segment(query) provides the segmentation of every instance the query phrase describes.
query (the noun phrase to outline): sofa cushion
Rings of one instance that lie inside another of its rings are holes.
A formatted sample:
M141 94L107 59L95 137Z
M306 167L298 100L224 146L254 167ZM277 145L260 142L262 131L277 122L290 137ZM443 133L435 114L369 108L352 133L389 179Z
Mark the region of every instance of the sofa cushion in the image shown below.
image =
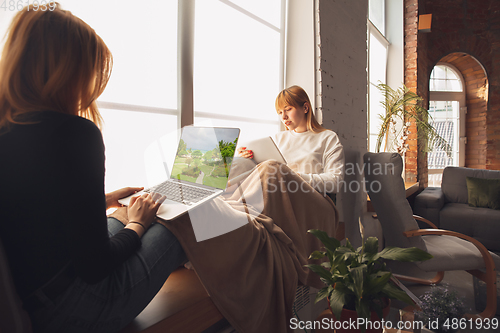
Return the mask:
M492 251L500 251L500 211L486 208L471 207L467 204L447 203L440 213L440 228L459 232L477 239L487 248Z
M474 244L466 240L457 237L441 235L442 236L432 235L427 235L422 237L425 240L427 251L435 257L431 260L427 260L422 262L416 262L417 266L425 271L430 272L456 270L462 270L481 269L485 268L484 260L480 252ZM500 267L500 256L490 251L491 256L494 262L496 267Z
M471 207L466 203L447 203L440 212L440 228L442 229L455 231L472 237L474 232L474 223L477 219L476 211L478 208Z
M456 237L448 236L427 235L422 237L425 241L427 250L434 258L431 260L420 262L415 262L417 266L425 271L430 272L456 270L462 270L481 269L485 267L484 260L479 250L470 242Z
M468 192L468 200L469 206L476 207L490 208L493 209L500 210L500 179L486 179L482 178L466 177L466 181Z
M500 179L500 171L494 170L475 169L462 167L446 167L443 172L442 182L441 186L446 202L459 203L468 204L468 194L466 182L466 177L494 179Z
M485 208L479 208L481 215L478 215L479 223L475 223L474 237L479 241L487 248L492 251L500 252L500 210L493 210Z

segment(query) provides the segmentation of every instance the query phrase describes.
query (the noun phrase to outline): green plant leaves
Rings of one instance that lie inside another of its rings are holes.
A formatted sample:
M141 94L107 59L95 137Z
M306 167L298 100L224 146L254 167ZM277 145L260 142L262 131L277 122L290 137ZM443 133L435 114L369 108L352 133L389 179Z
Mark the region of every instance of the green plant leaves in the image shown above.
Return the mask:
M345 244L346 242L345 247L347 248L354 252L355 251L356 251L348 239L346 238Z
M414 303L407 293L395 286L389 283L387 283L383 288L383 293L388 297L392 299L397 299L402 301L408 304L413 305Z
M379 258L394 260L406 262L421 261L427 260L433 258L432 255L422 250L415 247L409 248L386 247L379 253L374 257L381 257Z
M340 320L341 316L341 312L345 304L346 299L345 298L345 293L341 291L334 289L330 295L329 297L330 305L331 309L337 320Z
M389 272L377 272L376 274L372 274L368 280L367 278L367 286L366 290L371 294L375 295L383 290L384 286L388 283L393 273Z
M332 277L331 273L322 266L320 265L313 264L305 265L305 267L307 267L320 276L320 277L328 282L328 284L332 284L335 282L332 278Z
M366 265L362 265L357 267L350 269L350 273L352 277L354 289L354 293L355 293L357 299L361 299L363 296L363 292L364 276L367 270L367 266Z
M327 233L323 231L315 229L308 230L308 232L312 234L316 237L322 242L325 247L331 251L335 251L341 244L338 240L332 237L329 237Z
M385 110L385 114L380 116L382 123L377 139L376 146L376 152L380 152L382 144L385 138L385 152L387 149L390 128L394 126L393 122L398 119L405 123L414 119L417 129L417 133L419 141L419 145L424 152L430 151L435 147L445 151L450 158L451 156L452 148L445 139L441 137L431 123L432 118L427 110L419 105L423 99L404 85L396 89L393 89L387 85L381 83L376 86L384 97L380 103ZM402 134L401 132L396 135L393 143L397 145L396 141Z
M315 299L315 303L319 302L320 301L329 295L330 292L333 288L330 286L326 286L319 290L317 294Z
M355 308L359 318L369 319L371 310L375 310L381 319L383 303L381 299L385 297L396 299L412 304L411 298L402 290L390 283L392 273L387 268L384 259L403 261L421 261L433 258L430 254L417 248L404 248L388 247L378 253L378 239L374 237L367 238L362 246L355 249L347 239L344 246L337 240L328 236L325 232L318 230L308 230L322 242L326 249L325 251L315 251L310 255L310 259L322 259L326 256L328 260L319 265L311 264L306 266L319 275L321 281L327 285L317 293L316 301L329 297L330 306L336 318L340 318L341 312L343 307Z
M383 309L384 303L382 302L373 302L372 305L372 311L375 311L379 319L383 319Z
M347 275L349 271L346 263L343 259L344 259L343 256L338 256L334 261L332 265L341 275Z
M378 239L375 237L369 237L366 241L364 245L364 252L367 253L372 254L376 254L378 251Z
M366 324L370 319L371 315L370 310L370 302L366 300L362 299L360 301L356 303L356 310L358 317L359 318L363 318L365 319L364 323L361 327L361 332L365 332L366 328Z
M325 252L317 251L317 250L313 252L312 252L310 256L309 255L309 259L320 259L324 258L325 254L326 256Z

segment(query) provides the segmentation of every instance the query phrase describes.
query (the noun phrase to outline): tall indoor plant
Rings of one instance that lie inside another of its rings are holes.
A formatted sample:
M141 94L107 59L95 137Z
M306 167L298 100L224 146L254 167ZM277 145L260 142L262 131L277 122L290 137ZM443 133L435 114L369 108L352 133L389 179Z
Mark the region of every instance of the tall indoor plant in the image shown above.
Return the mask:
M396 89L394 89L385 84L381 83L376 86L383 96L381 104L385 110L385 114L380 116L382 122L380 131L377 137L376 148L376 152L381 152L382 144L385 142L383 151L387 151L391 141L400 154L404 153L408 147L406 141L408 137L410 124L412 120L416 123L418 137L421 151L426 152L431 151L435 147L445 151L451 158L451 146L438 134L436 130L430 122L431 118L429 111L418 104L422 101L422 98L404 85ZM399 120L403 123L399 130L396 125ZM391 131L393 137L391 138Z
M432 258L430 254L417 248L407 248L387 247L378 253L378 238L370 237L365 240L362 246L356 250L347 239L345 245L341 245L340 241L329 236L323 231L313 229L308 231L319 239L325 247L321 250L315 251L310 255L310 259L328 259L321 264L305 265L318 275L326 286L318 291L316 302L327 297L333 314L339 320L344 308L356 311L358 317L370 321L371 311L375 311L379 318L383 319L382 310L384 306L384 299L397 299L413 305L414 303L407 293L391 283L392 273L387 269L384 259L403 261L423 261ZM362 332L366 330L366 325L361 327Z

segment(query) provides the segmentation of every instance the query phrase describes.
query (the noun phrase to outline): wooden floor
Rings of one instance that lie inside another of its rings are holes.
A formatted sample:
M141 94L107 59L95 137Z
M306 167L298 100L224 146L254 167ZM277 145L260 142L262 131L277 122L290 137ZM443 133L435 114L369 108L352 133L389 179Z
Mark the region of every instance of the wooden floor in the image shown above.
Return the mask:
M145 333L176 332L183 333L202 332L224 318L215 306L197 276L195 271L184 268L179 268L171 274L162 288L151 302L135 320L123 330L119 333L136 333L141 332Z

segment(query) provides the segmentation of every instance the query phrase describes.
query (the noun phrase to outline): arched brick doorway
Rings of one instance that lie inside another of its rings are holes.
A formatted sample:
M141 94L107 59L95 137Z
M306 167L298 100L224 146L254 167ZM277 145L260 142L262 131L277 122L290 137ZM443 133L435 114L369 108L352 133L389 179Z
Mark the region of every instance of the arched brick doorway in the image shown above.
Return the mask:
M465 154L465 167L486 169L487 159L487 117L488 95L489 88L487 75L483 67L478 60L468 54L459 52L455 52L447 55L439 60L439 62L451 64L457 68L463 76L465 82L466 104L467 108L466 121L466 134L467 140Z

